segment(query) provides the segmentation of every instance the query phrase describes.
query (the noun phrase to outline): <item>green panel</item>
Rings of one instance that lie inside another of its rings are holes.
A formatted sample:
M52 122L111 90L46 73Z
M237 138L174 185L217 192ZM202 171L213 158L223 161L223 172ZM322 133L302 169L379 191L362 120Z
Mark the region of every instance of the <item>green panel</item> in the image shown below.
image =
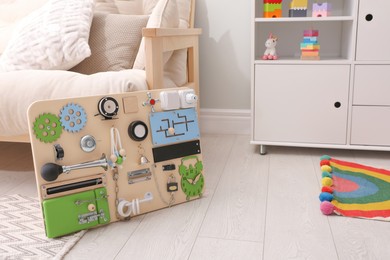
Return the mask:
M104 188L88 191L51 199L43 201L43 208L46 232L47 237L51 238L61 236L81 230L90 228L99 224L99 223L107 223L110 219L106 194L106 189ZM100 209L103 209L104 213L104 218L98 217L87 220L87 216L95 215L99 213ZM91 207L96 206L95 210L91 209ZM80 218L86 220L80 222ZM95 194L99 194L96 198ZM104 195L100 194L102 191ZM90 209L88 209L89 205Z

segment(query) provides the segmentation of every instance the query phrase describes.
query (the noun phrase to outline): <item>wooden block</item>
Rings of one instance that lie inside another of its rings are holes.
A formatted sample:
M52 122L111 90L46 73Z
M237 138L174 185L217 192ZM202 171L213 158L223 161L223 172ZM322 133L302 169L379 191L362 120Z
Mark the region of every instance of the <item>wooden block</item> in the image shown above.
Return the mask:
M301 56L301 60L320 60L320 56Z
M282 17L282 10L276 10L272 12L264 12L264 18L277 18Z
M319 55L319 51L317 50L310 50L308 51L304 50L301 52L301 56L310 57L320 56Z
M312 17L326 17L330 16L330 12L326 11L312 11Z
M289 9L289 17L306 17L307 15L307 9Z
M319 31L317 30L304 30L304 36L307 37L311 37L315 36L318 37L319 35Z
M263 0L263 3L266 4L266 3L271 4L281 4L283 0Z
M282 10L282 4L264 4L264 12L273 12L277 10Z
M318 50L320 49L320 45L319 44L305 43L301 43L300 45L300 49L303 50Z
M139 111L138 104L138 100L136 96L130 96L128 97L124 97L123 100L124 113L126 114L133 113L137 113Z
M303 8L307 9L308 4L308 0L292 0L290 3L290 9L295 8Z

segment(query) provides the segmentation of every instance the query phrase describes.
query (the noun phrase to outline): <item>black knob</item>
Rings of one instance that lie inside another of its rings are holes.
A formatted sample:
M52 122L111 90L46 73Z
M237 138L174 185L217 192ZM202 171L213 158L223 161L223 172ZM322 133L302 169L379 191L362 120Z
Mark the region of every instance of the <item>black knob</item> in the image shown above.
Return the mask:
M148 129L147 125L143 122L138 120L131 123L128 128L128 134L131 139L135 141L142 141L147 137L148 133Z
M48 163L44 165L43 166L41 169L41 175L44 180L48 181L52 181L56 180L61 173L63 173L63 169L62 166L52 163Z
M341 103L339 102L335 102L334 105L336 108L340 108L341 107Z
M365 18L367 22L368 21L372 21L373 19L373 15L371 14L367 14Z

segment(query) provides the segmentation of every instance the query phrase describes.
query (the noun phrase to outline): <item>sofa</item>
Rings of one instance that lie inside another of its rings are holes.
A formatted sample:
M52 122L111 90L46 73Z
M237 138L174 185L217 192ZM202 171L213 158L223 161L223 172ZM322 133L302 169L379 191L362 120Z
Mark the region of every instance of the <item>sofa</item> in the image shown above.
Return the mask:
M202 30L194 27L194 18L195 0L40 0L0 0L0 124L0 141L29 142L27 118L27 109L34 101L43 100L98 95L159 88L190 87L199 95L198 50L198 38Z

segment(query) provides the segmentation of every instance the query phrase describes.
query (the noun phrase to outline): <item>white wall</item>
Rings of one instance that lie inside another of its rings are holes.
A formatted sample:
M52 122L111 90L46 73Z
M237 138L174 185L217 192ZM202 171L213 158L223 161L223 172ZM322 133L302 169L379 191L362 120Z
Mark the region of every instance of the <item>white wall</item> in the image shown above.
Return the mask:
M201 108L234 109L250 109L250 38L251 0L196 0L196 8L195 27L202 28L203 32L200 38L200 98Z

